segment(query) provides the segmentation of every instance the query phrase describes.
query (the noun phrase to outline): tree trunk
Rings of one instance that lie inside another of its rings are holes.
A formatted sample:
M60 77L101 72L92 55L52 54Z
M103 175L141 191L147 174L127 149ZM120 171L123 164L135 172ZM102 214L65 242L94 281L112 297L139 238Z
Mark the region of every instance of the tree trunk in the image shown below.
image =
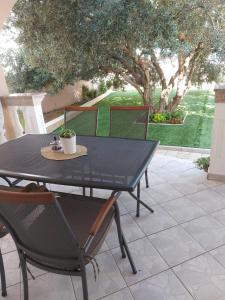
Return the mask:
M161 92L160 96L159 109L158 111L161 112L165 111L166 108L169 102L169 96L172 89L172 87L168 87L164 89Z
M187 77L182 74L180 74L177 84L176 95L174 96L172 101L168 103L167 110L169 112L173 112L177 107L178 106L185 95L188 89L187 81Z
M144 89L143 97L143 101L145 105L149 104L149 90L148 89Z
M182 52L178 53L178 69L173 76L172 76L167 84L164 73L157 60L156 56L153 53L152 58L152 62L159 77L161 82L162 90L160 97L159 112L166 110L170 112L174 111L180 103L187 91L191 87L191 82L195 67L196 67L196 63L201 53L204 48L204 43L199 42L196 48L190 51L189 55L185 56ZM171 102L169 102L169 95L172 90L175 86L177 86L176 90L176 94ZM177 80L177 85L176 83Z
M173 98L173 101L170 102L167 107L167 111L169 112L173 112L177 107L180 103L183 98L183 96L181 95L176 94Z
M141 66L142 66L144 72L144 76L143 81L144 81L143 92L143 96L144 104L150 106L150 111L153 112L155 110L152 105L152 101L153 87L153 83L151 79L148 63L149 62L142 62Z

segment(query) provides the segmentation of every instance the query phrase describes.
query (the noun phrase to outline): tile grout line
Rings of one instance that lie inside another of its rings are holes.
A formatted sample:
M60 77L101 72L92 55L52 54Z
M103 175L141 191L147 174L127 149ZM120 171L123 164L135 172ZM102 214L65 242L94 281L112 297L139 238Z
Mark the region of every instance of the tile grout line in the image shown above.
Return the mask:
M74 299L77 300L75 289L74 284L72 279L72 275L68 276L70 277L71 282L74 294Z
M196 297L194 297L185 285L181 279L177 276L176 272L172 269L171 271L177 279L181 284L183 287L187 292L193 300L197 300Z

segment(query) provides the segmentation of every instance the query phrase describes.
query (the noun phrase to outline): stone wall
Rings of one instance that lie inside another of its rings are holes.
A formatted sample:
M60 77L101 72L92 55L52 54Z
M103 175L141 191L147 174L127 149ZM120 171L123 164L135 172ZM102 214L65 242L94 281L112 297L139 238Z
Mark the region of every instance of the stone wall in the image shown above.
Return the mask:
M70 105L81 100L82 92L82 86L84 85L91 89L92 87L93 89L93 84L90 82L81 80L72 85L68 85L61 91L58 94L54 95L46 95L42 103L42 108L44 113L47 113L56 110L60 109L68 105Z

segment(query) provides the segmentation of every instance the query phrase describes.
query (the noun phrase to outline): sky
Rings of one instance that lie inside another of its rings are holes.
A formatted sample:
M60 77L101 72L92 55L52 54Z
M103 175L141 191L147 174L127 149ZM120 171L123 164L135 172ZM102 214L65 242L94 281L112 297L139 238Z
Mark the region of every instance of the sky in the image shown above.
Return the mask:
M9 30L2 30L4 29L0 30L0 59L0 64L4 64L3 60L2 62L1 59L2 59L1 56L5 54L7 51L12 50L18 49L19 47L15 40L17 36L17 33L15 32L9 32ZM3 66L3 68L5 71L6 73L9 69L8 70L7 66Z

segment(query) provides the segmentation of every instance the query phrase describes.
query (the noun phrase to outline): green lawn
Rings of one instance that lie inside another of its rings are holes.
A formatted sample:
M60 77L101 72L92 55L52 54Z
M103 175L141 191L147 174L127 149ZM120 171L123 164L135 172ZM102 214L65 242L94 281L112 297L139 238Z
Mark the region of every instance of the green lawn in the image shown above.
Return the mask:
M161 145L169 145L193 147L206 148L210 148L211 142L211 133L214 110L214 96L212 92L201 90L191 90L185 97L181 105L189 113L183 125L169 125L149 124L149 134L148 138L151 139L160 140ZM107 137L109 129L109 105L142 105L142 100L138 93L134 91L128 91L124 92L114 92L98 103L99 109L99 124L98 135ZM74 129L75 127L88 122L84 114L81 114L72 121ZM156 91L154 98L156 99L159 95L159 91Z

